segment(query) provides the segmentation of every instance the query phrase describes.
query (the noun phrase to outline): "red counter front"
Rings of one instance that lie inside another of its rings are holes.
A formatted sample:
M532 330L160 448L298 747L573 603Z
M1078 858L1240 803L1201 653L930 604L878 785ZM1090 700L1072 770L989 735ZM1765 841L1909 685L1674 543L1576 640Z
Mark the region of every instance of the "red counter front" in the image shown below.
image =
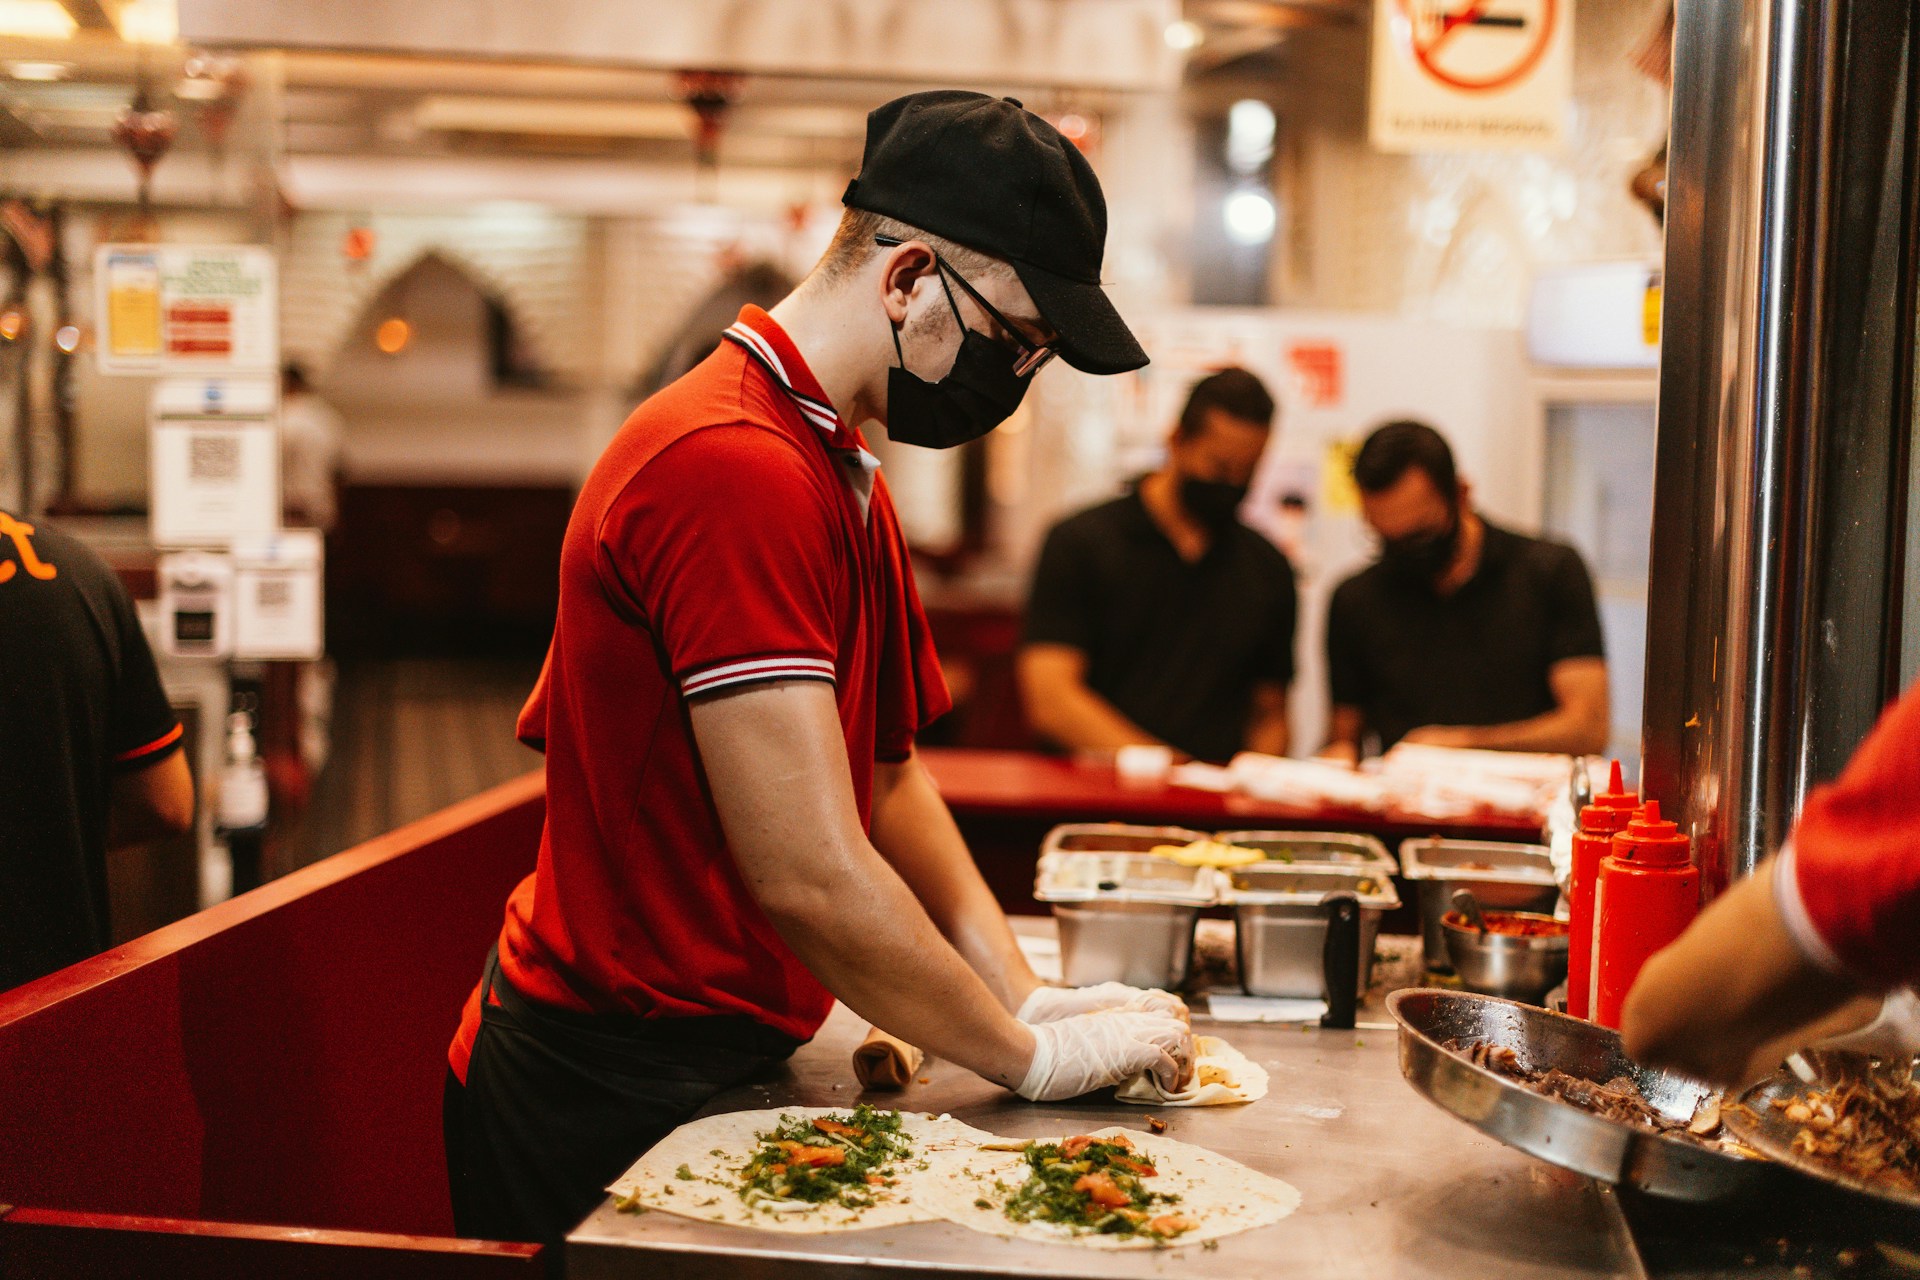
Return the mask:
M440 1130L446 1042L496 929L507 892L534 862L543 808L542 779L533 774L0 997L0 1202L16 1207L0 1219L0 1275L139 1274L538 1274L534 1247L451 1241Z

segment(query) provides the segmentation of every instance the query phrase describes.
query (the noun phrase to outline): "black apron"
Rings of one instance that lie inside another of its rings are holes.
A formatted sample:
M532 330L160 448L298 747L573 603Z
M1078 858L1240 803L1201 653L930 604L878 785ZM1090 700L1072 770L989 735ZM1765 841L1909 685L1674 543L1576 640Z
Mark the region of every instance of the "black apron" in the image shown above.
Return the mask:
M461 1237L544 1242L557 1242L599 1203L607 1183L720 1092L783 1062L800 1042L744 1017L660 1018L584 1014L527 1000L499 971L496 945L487 958L480 1018L464 1086L448 1071L443 1116L455 1229Z

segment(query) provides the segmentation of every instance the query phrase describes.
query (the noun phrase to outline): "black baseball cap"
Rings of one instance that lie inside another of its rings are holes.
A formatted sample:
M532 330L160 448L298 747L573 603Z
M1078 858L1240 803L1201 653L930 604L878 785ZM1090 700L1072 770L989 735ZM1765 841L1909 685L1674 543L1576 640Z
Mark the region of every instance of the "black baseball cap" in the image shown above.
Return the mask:
M1093 169L1075 145L1016 100L956 89L906 94L870 112L862 167L842 198L847 206L889 217L1011 263L1045 321L1059 336L1060 357L1084 372L1110 375L1143 367L1149 359L1101 287L1100 276L1107 222L1105 202Z

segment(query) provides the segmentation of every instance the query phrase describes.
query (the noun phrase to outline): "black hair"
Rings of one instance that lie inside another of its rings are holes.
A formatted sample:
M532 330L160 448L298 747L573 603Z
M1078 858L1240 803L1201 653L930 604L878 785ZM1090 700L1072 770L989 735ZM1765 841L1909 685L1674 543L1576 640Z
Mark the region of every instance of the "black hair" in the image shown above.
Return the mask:
M1252 373L1242 368L1228 367L1203 378L1193 386L1179 419L1178 434L1183 438L1192 439L1204 429L1208 410L1218 410L1237 420L1265 427L1270 427L1275 411L1275 402L1261 381Z
M1354 459L1351 472L1356 485L1365 493L1379 493L1394 485L1411 469L1417 468L1427 475L1444 498L1451 502L1458 486L1454 457L1445 439L1429 425L1415 420L1396 420L1378 427L1365 440Z

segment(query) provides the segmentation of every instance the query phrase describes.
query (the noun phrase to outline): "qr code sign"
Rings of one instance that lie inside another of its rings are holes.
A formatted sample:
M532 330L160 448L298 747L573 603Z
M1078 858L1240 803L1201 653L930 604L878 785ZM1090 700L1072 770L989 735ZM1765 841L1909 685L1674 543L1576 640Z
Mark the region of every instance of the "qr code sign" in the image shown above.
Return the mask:
M240 441L236 435L203 433L190 436L188 463L190 480L201 483L234 483L240 476Z

